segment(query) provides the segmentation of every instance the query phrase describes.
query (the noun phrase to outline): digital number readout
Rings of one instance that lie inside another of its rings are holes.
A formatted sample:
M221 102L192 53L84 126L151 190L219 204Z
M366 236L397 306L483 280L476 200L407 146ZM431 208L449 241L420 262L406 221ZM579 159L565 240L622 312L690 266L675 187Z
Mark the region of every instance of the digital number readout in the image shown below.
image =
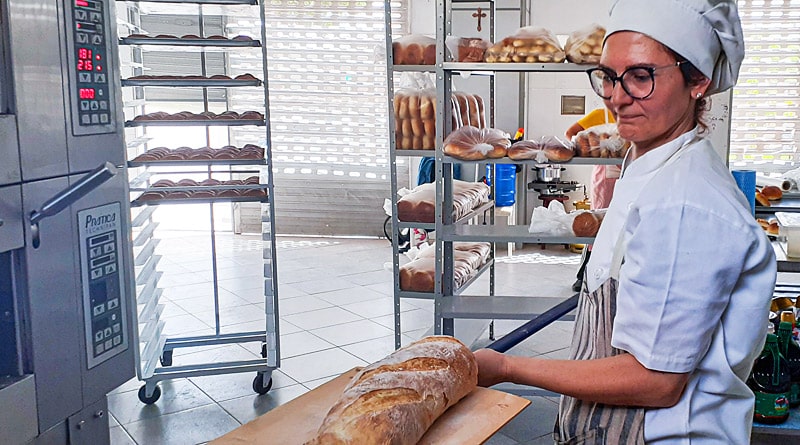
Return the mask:
M79 95L80 99L84 99L91 100L95 99L95 89L93 88L80 88L79 91Z
M86 48L78 48L77 71L93 71L95 67L93 59L93 50Z

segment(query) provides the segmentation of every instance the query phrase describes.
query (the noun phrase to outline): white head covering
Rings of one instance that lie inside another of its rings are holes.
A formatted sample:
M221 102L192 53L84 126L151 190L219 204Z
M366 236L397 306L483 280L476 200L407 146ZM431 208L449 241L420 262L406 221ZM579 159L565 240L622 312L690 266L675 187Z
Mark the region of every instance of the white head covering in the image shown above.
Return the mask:
M632 31L644 34L663 44L685 58L701 71L711 82L706 94L711 94L731 88L736 82L741 64L744 57L744 44L741 26L735 0L614 0L610 10L610 19L607 27L606 38L614 32L623 31Z

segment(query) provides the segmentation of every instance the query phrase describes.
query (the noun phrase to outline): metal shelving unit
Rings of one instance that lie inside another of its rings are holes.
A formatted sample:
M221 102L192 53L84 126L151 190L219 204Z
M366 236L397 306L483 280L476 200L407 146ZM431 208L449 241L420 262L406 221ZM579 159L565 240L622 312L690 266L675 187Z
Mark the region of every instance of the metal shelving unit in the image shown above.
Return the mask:
M276 250L274 227L274 200L268 94L264 20L264 5L256 0L147 0L158 8L178 4L195 6L199 19L199 35L204 35L204 9L214 4L214 14L224 14L224 8L232 6L258 7L258 12L253 14L260 26L260 39L122 37L119 46L130 48L130 64L122 82L126 91L126 132L129 160L145 152L157 137L147 135L147 127L180 127L193 132L203 132L207 147L212 145L209 127L242 127L263 128L264 158L160 160L129 161L129 168L138 171L130 185L132 203L136 276L137 311L139 328L138 376L145 384L139 389L139 399L146 404L154 403L160 396L159 381L184 377L256 371L253 388L259 395L268 392L272 384L272 371L278 368L280 363ZM178 337L164 335L167 322L161 318L165 305L159 301L163 292L158 285L163 273L157 269L163 257L155 253L159 242L155 232L158 225L152 216L161 205L180 205L185 203L208 204L210 215L210 232L215 334ZM214 215L214 203L255 202L261 205L261 221L265 316L265 330L247 332L221 332L220 309ZM209 88L263 87L263 119L229 119L135 120L131 117L142 115L147 104L147 88L201 88L203 111L209 111ZM200 52L201 79L129 79L144 74L147 48L153 46L160 52L174 47L191 48ZM206 52L253 50L259 50L263 79L215 79L207 77ZM181 365L172 363L175 349L260 341L262 358ZM232 178L228 182L185 184L164 187L153 185L157 177L176 175ZM119 22L130 34L142 34L141 13L142 1L130 0L127 4L127 17ZM258 183L232 182L234 177L243 175L258 176ZM146 193L161 192L161 199L141 199ZM236 139L232 129L227 131L228 140Z

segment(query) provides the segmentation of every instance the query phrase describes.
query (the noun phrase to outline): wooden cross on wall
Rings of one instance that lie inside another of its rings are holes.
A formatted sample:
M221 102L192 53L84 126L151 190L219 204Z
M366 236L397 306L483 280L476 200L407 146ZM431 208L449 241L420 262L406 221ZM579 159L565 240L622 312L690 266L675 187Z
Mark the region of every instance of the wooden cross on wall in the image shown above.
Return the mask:
M478 7L476 12L472 14L472 17L477 18L477 30L479 33L482 29L481 23L481 19L486 17L486 13L482 11L482 8Z

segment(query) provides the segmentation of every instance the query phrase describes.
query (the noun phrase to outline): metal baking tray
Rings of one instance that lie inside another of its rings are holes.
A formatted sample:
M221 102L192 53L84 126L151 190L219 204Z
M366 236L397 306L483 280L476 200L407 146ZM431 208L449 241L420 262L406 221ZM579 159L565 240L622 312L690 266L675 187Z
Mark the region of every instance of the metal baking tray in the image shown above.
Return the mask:
M123 87L127 86L156 87L257 87L262 85L262 81L258 79L254 80L222 79L124 79L120 82Z

